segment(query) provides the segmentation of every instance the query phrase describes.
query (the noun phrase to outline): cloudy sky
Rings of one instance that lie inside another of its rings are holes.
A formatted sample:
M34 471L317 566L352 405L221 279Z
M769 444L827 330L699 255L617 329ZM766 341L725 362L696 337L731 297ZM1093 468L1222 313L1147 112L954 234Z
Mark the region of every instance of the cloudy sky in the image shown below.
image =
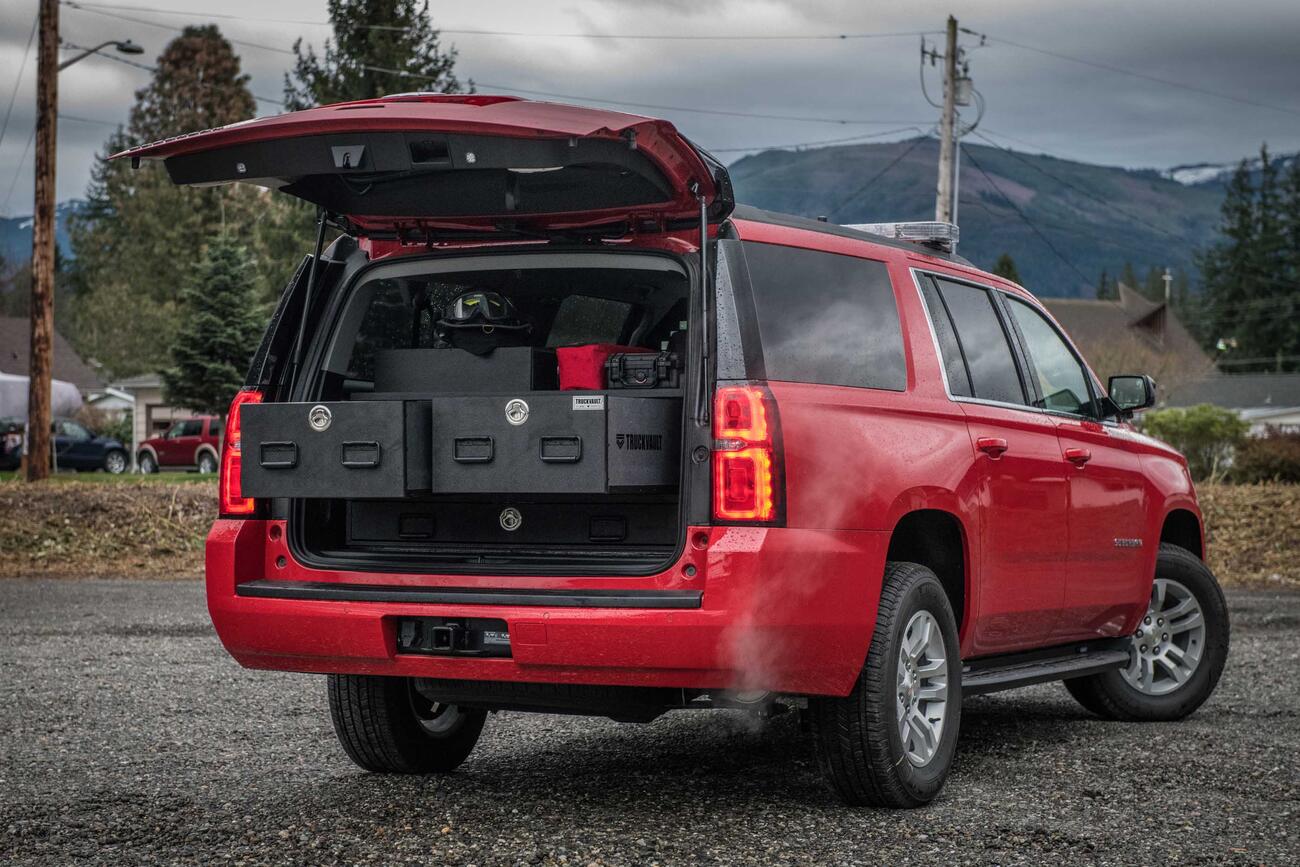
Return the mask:
M458 71L485 92L546 91L579 103L612 100L648 105L630 110L668 117L697 141L730 161L748 149L874 136L886 141L932 128L938 113L924 101L918 76L919 31L939 31L949 13L988 39L965 35L974 82L988 103L980 130L1004 145L1092 162L1147 167L1236 160L1266 141L1276 152L1300 151L1300 3L1295 0L946 0L586 0L478 0L472 3L431 2L435 21L461 53ZM216 22L229 38L266 46L237 45L256 95L279 99L289 56L266 48L288 49L297 36L317 45L328 36L324 0L101 0L61 6L64 41L82 46L127 37L144 46L149 62L181 26L220 9ZM147 82L148 72L93 56L60 75L59 200L82 196L96 151L114 125L125 120L135 90ZM35 47L22 63L38 0L4 0L0 5L0 113L17 81L16 97L0 147L0 214L29 214L32 193L30 153L22 159L33 125ZM757 36L762 39L606 39L594 36ZM932 95L937 93L936 71L927 69ZM1101 67L1121 67L1146 77L1119 74ZM778 117L738 117L725 112Z

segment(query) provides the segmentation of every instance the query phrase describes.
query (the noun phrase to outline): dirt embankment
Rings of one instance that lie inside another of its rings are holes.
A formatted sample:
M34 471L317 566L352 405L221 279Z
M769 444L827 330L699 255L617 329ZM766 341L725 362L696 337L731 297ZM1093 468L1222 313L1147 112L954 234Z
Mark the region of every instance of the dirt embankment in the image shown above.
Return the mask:
M112 484L96 481L63 481L35 486L12 481L0 483L0 577L139 578L196 578L202 575L203 540L216 512L215 483L128 481ZM1204 485L1199 493L1209 533L1210 564L1225 585L1300 589L1300 485Z
M216 514L216 485L210 482L161 483L150 481L108 483L101 481L58 481L33 486L19 481L0 483L0 578L25 577L194 579L203 575L203 540Z

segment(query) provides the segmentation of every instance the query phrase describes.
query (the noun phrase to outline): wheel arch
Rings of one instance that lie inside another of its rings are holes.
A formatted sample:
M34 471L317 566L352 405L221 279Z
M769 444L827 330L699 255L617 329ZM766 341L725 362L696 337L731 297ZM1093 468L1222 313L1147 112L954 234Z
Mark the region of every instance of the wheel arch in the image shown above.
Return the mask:
M201 458L205 454L210 455L219 466L220 462L220 454L210 443L203 443L198 446L195 451L193 464L197 467Z
M945 509L921 508L903 514L892 527L886 560L913 562L931 569L939 579L950 602L960 634L969 621L972 602L969 534L958 515Z
M147 454L152 457L156 464L161 465L158 459L157 451L152 446L147 444L143 444L137 449L136 456L137 466L142 456Z
M1190 508L1176 507L1168 511L1163 520L1159 541L1163 544L1171 544L1189 551L1201 560L1205 560L1204 532L1200 516Z

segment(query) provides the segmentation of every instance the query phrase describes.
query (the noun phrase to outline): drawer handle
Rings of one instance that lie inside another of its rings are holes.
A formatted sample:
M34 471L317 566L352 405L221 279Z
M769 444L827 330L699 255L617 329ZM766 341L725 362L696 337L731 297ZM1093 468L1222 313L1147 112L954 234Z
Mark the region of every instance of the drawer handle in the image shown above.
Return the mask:
M381 451L380 444L375 441L351 441L342 443L342 458L341 463L344 468L355 469L367 469L376 468L380 465L381 457Z
M581 460L582 452L582 441L580 436L542 436L540 440L540 458L543 463L575 463Z
M291 441L272 441L261 443L259 449L259 464L262 468L270 470L296 468L298 461L298 449L296 443Z
M494 439L489 436L480 436L476 437L458 437L454 439L453 459L460 463L487 463L492 461L494 457Z

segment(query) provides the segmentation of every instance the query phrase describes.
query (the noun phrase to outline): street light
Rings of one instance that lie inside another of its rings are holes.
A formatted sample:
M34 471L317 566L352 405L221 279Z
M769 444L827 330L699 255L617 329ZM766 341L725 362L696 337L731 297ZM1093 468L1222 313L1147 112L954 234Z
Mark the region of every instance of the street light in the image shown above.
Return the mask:
M120 53L130 55L141 55L145 49L128 39L123 41L112 40L106 41L92 48L86 48L63 41L62 46L69 49L81 49L82 53L78 55L60 63L57 68L60 72L79 61L108 47L112 46Z

